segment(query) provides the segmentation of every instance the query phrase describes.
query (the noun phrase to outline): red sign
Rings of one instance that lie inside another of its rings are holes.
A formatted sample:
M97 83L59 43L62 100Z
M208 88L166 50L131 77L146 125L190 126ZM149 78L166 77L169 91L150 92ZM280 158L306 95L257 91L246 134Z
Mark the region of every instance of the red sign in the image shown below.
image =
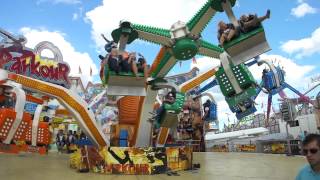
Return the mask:
M24 36L17 37L4 30L0 29L0 34L4 39L0 43L0 68L19 74L31 77L37 79L56 84L61 85L68 88L70 85L68 78L68 76L70 69L68 65L62 61L62 55L59 49L51 43L46 41L39 43L33 50L24 46L27 40ZM46 49L51 50L54 55L53 59L44 58L40 56L42 50Z
M70 71L69 65L63 62L58 62L51 60L47 60L41 59L40 55L36 55L31 51L22 55L17 57L13 57L9 51L5 48L0 48L0 67L14 73L23 75L48 82L56 84L61 85L68 88L70 85L68 78L68 75Z

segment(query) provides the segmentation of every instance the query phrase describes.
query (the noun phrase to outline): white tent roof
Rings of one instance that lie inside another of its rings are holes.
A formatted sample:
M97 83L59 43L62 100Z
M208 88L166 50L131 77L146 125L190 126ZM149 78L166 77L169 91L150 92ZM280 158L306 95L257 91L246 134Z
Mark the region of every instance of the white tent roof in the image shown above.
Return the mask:
M258 127L260 128L255 128L242 130L230 132L215 134L214 132L210 132L206 134L205 139L205 140L209 141L212 140L216 140L232 138L238 138L242 136L246 136L262 134L268 134L269 130L263 127Z

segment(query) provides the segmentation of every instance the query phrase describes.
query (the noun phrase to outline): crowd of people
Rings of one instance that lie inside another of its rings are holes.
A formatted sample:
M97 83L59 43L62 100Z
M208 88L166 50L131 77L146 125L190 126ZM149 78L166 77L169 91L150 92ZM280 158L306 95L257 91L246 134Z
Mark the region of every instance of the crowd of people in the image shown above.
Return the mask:
M189 98L190 99L187 99L181 112L178 117L179 117L179 122L177 127L177 131L178 139L181 140L201 140L201 138L203 134L203 121L201 115L199 102L197 100L195 101Z
M58 150L59 154L60 153L64 152L64 148L66 147L67 153L71 153L74 152L76 144L78 140L87 140L88 138L85 134L84 132L81 132L79 136L77 132L78 131L75 131L69 130L67 134L66 135L62 129L60 129L57 134L56 137L56 143Z

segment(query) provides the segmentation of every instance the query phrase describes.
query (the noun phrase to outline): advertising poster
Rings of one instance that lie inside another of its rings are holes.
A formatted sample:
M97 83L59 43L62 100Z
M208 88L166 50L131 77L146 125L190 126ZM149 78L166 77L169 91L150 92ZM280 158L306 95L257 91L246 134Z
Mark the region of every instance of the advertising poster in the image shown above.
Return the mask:
M108 174L136 174L144 175L165 173L168 170L182 170L191 168L192 164L192 149L187 147L154 148L152 147L145 148L123 147L106 147L100 150L100 153L96 148L86 146L71 155L70 166L79 170L83 172L85 168L89 171Z

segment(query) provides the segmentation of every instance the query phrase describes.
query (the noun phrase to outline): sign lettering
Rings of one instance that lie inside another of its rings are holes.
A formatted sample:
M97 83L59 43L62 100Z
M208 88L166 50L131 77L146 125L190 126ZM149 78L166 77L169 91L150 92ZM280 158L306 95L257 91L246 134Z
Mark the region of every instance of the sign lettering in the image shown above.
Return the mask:
M51 43L46 41L45 42L41 42L36 46L34 50L24 47L25 41L26 43L26 38L22 37L17 38L9 33L5 31L0 29L0 34L4 39L0 43L0 67L8 71L48 82L60 85L69 88L70 84L68 79L68 75L70 71L69 65L62 61L62 55L59 49ZM40 55L42 50L47 49L52 51L55 57L53 59L41 57Z

